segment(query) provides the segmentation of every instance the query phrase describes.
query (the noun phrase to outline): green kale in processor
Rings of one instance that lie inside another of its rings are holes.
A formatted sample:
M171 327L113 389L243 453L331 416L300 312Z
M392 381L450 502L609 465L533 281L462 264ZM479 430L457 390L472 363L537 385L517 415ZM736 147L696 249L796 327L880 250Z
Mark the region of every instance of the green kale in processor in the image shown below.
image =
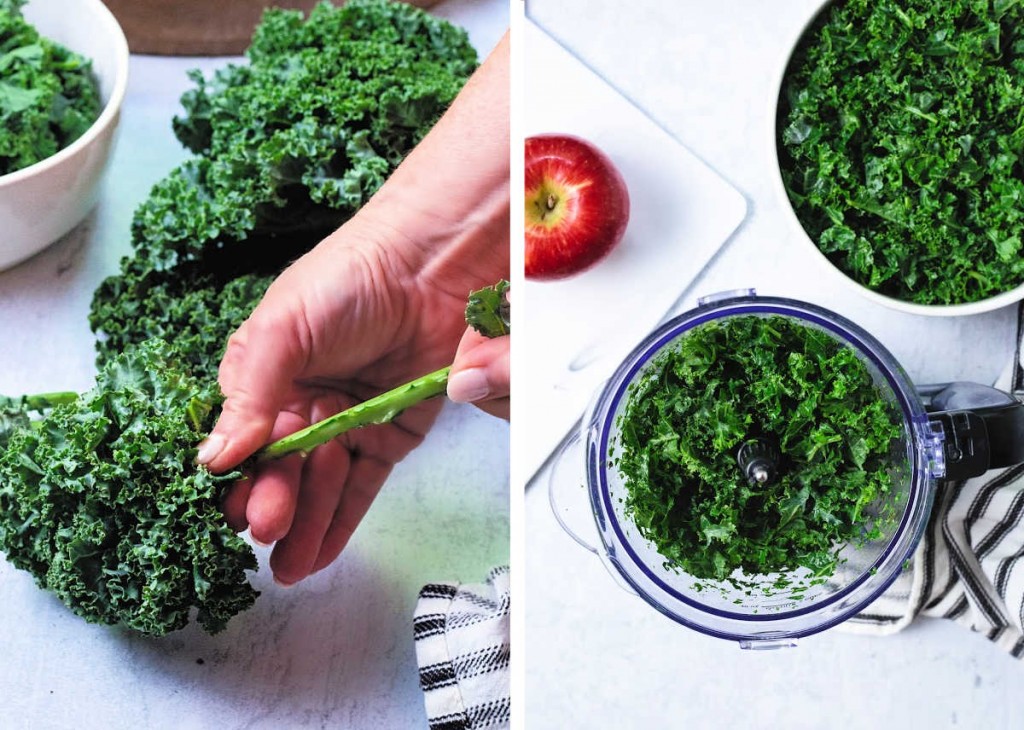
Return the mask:
M873 382L870 372L854 351L824 332L783 317L742 315L697 326L658 355L628 391L626 407L618 419L618 452L612 462L626 481L626 513L671 567L703 580L730 580L735 570L749 577L808 568L816 577L833 574L843 545L879 538L895 517L886 499L893 487L891 473L893 446L902 436L901 421ZM767 484L749 483L736 461L739 448L754 438L775 442L782 457L778 476Z

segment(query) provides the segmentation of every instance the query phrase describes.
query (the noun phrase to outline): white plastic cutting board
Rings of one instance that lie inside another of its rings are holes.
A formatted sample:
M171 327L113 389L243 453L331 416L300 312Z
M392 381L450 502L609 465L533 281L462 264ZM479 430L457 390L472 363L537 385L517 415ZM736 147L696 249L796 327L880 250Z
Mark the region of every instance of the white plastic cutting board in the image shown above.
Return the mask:
M515 374L517 407L530 414L529 430L519 451L532 478L579 419L597 390L634 346L655 327L746 216L746 202L742 195L531 21L525 21L526 92L525 134L570 133L588 139L607 153L625 177L631 200L630 222L622 243L602 263L576 277L553 282L527 282L525 296L516 300L525 321L519 330L527 344L521 372Z

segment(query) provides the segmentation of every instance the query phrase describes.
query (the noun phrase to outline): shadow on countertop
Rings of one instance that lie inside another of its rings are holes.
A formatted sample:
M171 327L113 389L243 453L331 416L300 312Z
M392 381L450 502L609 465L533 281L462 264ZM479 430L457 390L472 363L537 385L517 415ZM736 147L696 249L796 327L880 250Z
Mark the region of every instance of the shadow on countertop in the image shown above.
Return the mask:
M252 609L234 618L223 633L209 637L195 623L164 638L141 637L116 628L109 631L123 649L125 662L136 677L144 677L150 687L163 687L176 697L167 707L177 707L186 693L191 704L210 708L209 721L225 727L298 727L345 726L352 720L364 727L369 717L384 715L388 704L416 689L398 686L416 682L411 610L404 606L410 599L356 555L346 555L344 565L338 564L288 590L272 583L265 566L254 583L262 593Z

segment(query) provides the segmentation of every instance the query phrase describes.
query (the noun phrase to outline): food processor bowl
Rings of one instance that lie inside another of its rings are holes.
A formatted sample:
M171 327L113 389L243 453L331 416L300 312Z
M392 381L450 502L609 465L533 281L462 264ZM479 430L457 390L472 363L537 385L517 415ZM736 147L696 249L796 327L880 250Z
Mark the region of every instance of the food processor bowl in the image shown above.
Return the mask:
M634 348L597 395L583 420L577 444L584 446L587 494L600 542L599 553L617 579L670 619L707 634L736 641L746 648L771 648L793 644L798 638L827 629L863 610L887 588L908 563L928 521L937 478L944 474L943 432L929 418L924 403L900 365L880 343L857 325L823 308L790 299L758 297L752 289L701 299L698 307L667 322ZM615 465L619 447L619 424L629 399L630 389L661 355L703 325L733 317L785 317L801 325L824 333L841 345L852 349L870 373L879 398L890 404L895 419L901 423L901 436L893 441L890 456L891 490L872 508L882 535L870 540L866 523L863 539L839 547L837 566L830 576L815 575L806 567L782 574L744 575L735 573L725 581L698 580L667 561L642 534L627 511L627 484Z

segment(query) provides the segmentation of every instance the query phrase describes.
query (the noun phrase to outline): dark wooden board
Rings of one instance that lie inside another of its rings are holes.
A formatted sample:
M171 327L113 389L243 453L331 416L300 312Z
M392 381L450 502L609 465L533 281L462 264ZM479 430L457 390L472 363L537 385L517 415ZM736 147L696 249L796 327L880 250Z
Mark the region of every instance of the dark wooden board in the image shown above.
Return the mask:
M118 19L124 30L132 53L168 55L239 55L248 47L253 30L267 6L276 6L309 11L319 0L103 0ZM411 0L413 4L424 8L436 4L437 0Z

